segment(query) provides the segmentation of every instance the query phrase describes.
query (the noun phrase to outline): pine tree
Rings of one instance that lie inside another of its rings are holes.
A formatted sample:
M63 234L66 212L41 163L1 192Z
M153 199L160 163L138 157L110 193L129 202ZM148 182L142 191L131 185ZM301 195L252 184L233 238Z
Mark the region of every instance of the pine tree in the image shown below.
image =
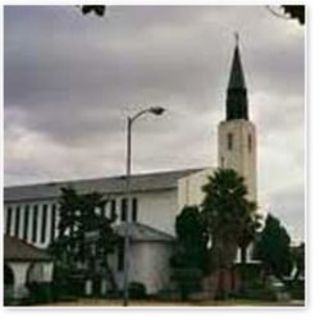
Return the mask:
M264 227L255 245L254 252L254 257L262 261L266 275L272 274L276 276L281 279L284 276L289 275L292 269L292 257L290 249L290 244L291 240L289 235L284 226L280 224L280 220L276 218L272 215L268 214Z
M75 274L79 273L83 276L91 276L96 273L100 273L100 276L108 279L111 286L114 290L117 290L115 279L108 263L108 258L109 254L113 253L115 247L118 242L118 238L113 230L112 225L116 218L116 216L107 217L102 213L107 201L101 194L95 192L87 194L79 194L71 188L62 188L59 201L60 211L60 219L58 227L59 232L57 238L51 245L49 249L51 253L55 258L59 281L66 283Z

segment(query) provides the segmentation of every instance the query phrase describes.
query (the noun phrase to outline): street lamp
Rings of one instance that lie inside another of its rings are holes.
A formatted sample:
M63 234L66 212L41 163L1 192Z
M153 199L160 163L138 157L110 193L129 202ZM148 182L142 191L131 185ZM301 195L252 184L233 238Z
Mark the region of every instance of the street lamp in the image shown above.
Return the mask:
M129 257L130 245L129 235L130 219L132 215L131 187L131 135L132 125L134 121L146 113L150 113L154 115L158 116L162 115L165 111L164 107L158 106L152 106L137 112L133 117L127 116L127 143L126 166L126 189L127 207L127 211L125 219L125 225L124 248L124 272L123 295L123 305L127 307L129 300L129 267L130 261Z

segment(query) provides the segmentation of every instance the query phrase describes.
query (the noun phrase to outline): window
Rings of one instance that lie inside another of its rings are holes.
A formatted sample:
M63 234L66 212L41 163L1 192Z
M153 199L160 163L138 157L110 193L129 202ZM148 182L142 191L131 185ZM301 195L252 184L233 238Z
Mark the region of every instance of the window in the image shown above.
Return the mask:
M23 239L26 240L27 240L28 236L29 222L29 205L26 205L24 210L24 214L23 231Z
M51 211L51 229L50 238L51 242L53 242L55 237L56 220L56 205L54 204L52 204Z
M101 217L107 217L108 208L106 207L108 207L108 203L107 202L103 205L101 205L99 209L100 209L99 212Z
M43 209L42 212L42 220L41 237L41 242L44 243L46 239L46 235L47 219L47 208L48 208L47 204L43 204L42 209Z
M225 164L225 160L224 157L221 157L221 168L224 168Z
M248 136L248 149L250 153L252 150L252 137L250 133Z
M133 198L132 201L132 221L135 222L137 221L138 207L138 203L137 198Z
M113 199L111 201L111 217L116 215L116 201L117 200Z
M16 213L15 211L16 215L15 226L14 235L17 237L19 237L19 233L20 221L20 207L16 207Z
M121 221L126 221L127 213L127 199L125 198L124 197L121 201Z
M124 239L122 239L119 241L118 248L118 261L117 270L119 271L123 271L124 269L125 254L124 249Z
M103 217L105 214L105 206L101 205L97 206L94 209L94 215L97 216ZM78 214L80 217L81 213L81 212L79 212Z
M12 209L13 208L9 207L7 209L7 214L6 229L6 234L10 235L11 228L12 218Z
M34 205L33 210L33 215L32 232L32 242L37 242L37 236L38 220L38 205Z
M233 135L232 133L228 133L227 137L228 149L228 150L232 150L233 146Z

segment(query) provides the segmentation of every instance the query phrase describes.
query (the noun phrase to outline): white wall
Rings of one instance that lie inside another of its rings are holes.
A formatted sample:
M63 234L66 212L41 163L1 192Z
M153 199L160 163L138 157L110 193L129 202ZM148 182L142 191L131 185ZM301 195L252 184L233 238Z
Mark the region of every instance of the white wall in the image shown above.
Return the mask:
M42 261L44 262L37 262L33 264L30 268L28 275L28 281L33 282L51 282L53 278L53 262L48 262Z
M257 146L255 125L251 122L246 120L238 119L239 120L224 121L219 124L218 159L219 167L226 168L231 168L237 171L240 175L244 177L248 190L248 199L256 201L257 199ZM232 149L229 151L228 144L228 134L232 134L233 138ZM249 141L248 136L251 135L251 150L249 150Z
M204 197L204 193L201 188L208 183L208 176L212 176L214 172L214 168L208 168L203 170L179 179L178 184L178 202L179 212L184 208L182 207L186 206L200 205Z
M8 208L11 208L12 211L11 216L11 225L10 230L7 230L7 234L11 236L16 236L20 239L23 239L27 242L32 244L40 248L46 248L50 242L51 234L52 205L58 203L55 201L38 200L40 201L30 201L9 203L5 203L4 209L5 209L4 223L5 229L7 225L8 213ZM43 210L43 205L47 205L47 210L46 229L44 241L42 241L42 234ZM36 241L33 241L33 228L34 206L36 205L38 209L37 220ZM25 240L24 235L25 211L26 206L29 206L29 210L28 225L27 236ZM17 216L17 211L18 207L20 209L19 230L18 235L15 234L15 227ZM58 220L56 218L55 229L55 235L57 235L57 224ZM58 218L58 212L56 216Z
M28 233L26 241L40 248L46 248L49 244L51 240L51 224L53 203L57 206L58 200L48 200L44 199L37 201L30 201L10 203L5 203L4 225L6 229L6 220L8 216L8 208L10 207L12 210L11 226L9 234L14 237L16 215L16 210L18 206L20 209L19 238L23 240L25 206L29 205L29 216ZM133 193L132 196L138 199L138 208L137 221L170 234L174 235L174 231L175 217L178 213L177 189L172 189L168 190L163 190L148 192ZM110 199L116 199L117 224L121 222L121 200L126 196L123 194L119 194L115 195L109 195ZM33 241L32 236L34 208L34 204L38 206L37 226L37 241ZM45 241L42 241L41 236L42 231L43 205L47 204L47 215ZM56 214L55 229L55 237L58 233L59 213L57 208ZM110 201L106 207L106 214L108 215L110 211Z
M13 296L16 298L20 298L25 297L28 295L28 291L26 287L27 279L27 273L29 268L31 264L31 262L6 262L7 266L10 267L13 273L14 278L13 291Z
M130 248L129 282L139 282L145 285L148 294L155 294L160 290L168 288L170 284L170 258L173 252L173 242L134 242ZM123 287L123 271L117 271L117 256L116 254L110 259L112 260L110 264L115 273L115 277L119 287L121 290Z
M175 216L179 213L178 202L178 194L176 189L171 190L167 190L155 192L150 192L140 193L135 195L138 200L138 222L145 224L157 229L165 232L174 236L175 232L174 225L175 227Z

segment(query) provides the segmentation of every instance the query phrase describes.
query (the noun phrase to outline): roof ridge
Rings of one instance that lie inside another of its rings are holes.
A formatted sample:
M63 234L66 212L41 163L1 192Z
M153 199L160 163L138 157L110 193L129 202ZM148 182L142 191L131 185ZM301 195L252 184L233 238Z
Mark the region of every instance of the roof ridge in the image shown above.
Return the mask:
M167 240L171 241L175 240L175 236L172 235L161 230L155 228L143 223L137 222L130 222L129 225L137 228L133 228L131 229L133 233L132 236L135 234L140 234L140 238L143 233L143 229L152 234L155 239L147 240L150 241L160 241L158 240L162 238L162 240L169 241ZM125 227L125 222L121 222L120 224L114 226L116 232L123 232ZM137 239L140 240L142 239Z
M152 231L158 232L160 234L174 238L175 238L175 237L168 233L153 227L149 225L138 222L133 222Z
M27 242L23 239L18 238L18 237L5 234L4 237L4 259L11 260L9 259L17 260L15 259L22 260L26 259L37 260L51 260L52 258L45 250L37 247Z
M29 184L13 185L4 186L4 190L5 189L24 187L29 187L46 186L48 187L57 185L62 184L76 183L87 182L109 179L123 179L127 176L124 174L122 175L106 176L100 177L84 178L65 180L55 180L44 182L38 182ZM173 170L167 170L152 172L146 172L133 174L132 173L131 178L142 177L150 175L151 176L165 174L170 174L186 172L198 171L208 168L206 167L198 167L196 168L189 168Z

